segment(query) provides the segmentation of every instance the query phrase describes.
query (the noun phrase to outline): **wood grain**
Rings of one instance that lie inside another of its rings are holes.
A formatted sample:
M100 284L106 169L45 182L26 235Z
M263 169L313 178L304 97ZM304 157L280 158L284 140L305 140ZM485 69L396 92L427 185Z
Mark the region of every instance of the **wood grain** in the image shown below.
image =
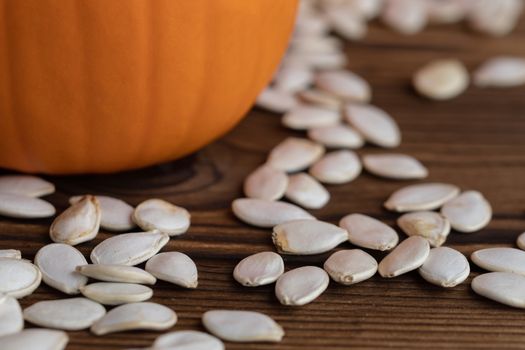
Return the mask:
M286 136L298 135L282 128L278 116L254 108L245 120L227 135L196 154L183 160L138 171L106 176L47 177L57 185L58 192L48 198L60 211L66 207L68 196L84 193L107 194L122 198L133 204L152 197L161 197L189 209L192 215L192 226L187 234L171 240L164 250L177 250L188 254L197 262L200 277L198 289L189 291L160 281L154 288L154 301L169 305L178 313L179 320L172 330L201 329L200 318L204 311L217 308L257 310L271 315L285 328L286 336L281 344L227 344L227 349L295 349L399 348L506 349L525 347L525 315L523 311L504 306L477 296L470 289L470 279L481 272L475 266L468 281L453 289L442 289L427 283L415 272L389 280L376 277L348 288L332 283L321 297L307 306L295 308L280 306L273 294L273 286L244 288L235 283L231 275L236 262L249 254L272 249L270 230L251 228L237 221L230 212L230 202L241 195L242 179L265 159L268 150ZM462 26L432 27L418 35L407 37L390 32L378 24L373 25L365 41L348 45L349 67L365 77L373 86L373 102L391 113L399 123L403 133L403 142L397 151L414 155L430 168L429 180L454 183L465 189L481 190L494 206L494 218L488 227L477 233L468 234L452 233L446 244L468 254L476 249L492 246L513 246L516 238L525 228L525 87L499 90L471 88L459 98L446 102L431 102L415 95L409 85L411 73L430 59L440 57L458 57L471 69L492 55L511 54L525 56L525 21L511 36L499 39L486 38L467 31ZM311 212L321 219L335 223L345 214L356 212L372 215L393 225L397 216L382 209L381 204L392 191L408 183L385 180L364 174L350 184L329 187L333 199L326 207ZM2 218L0 222L0 248L21 249L24 257L31 259L42 245L49 243L48 230L51 220L24 221ZM149 346L158 333L137 331L96 337L87 332L70 332L70 349L120 349ZM37 301L65 296L43 284L33 295L20 300L24 308ZM321 266L328 254L307 257L285 256L286 269L308 264ZM92 242L81 244L78 248L87 256L94 245L113 234L103 232ZM383 151L367 145L359 154ZM339 248L351 248L348 243ZM380 260L382 254L373 253Z

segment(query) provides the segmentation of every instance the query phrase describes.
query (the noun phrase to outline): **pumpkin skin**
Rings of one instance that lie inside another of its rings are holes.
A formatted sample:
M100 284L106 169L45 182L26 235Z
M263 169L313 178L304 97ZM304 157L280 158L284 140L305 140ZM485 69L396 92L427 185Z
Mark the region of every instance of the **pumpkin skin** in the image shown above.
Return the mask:
M27 172L39 172L52 174L101 173L137 168L174 159L195 151L232 128L248 110L259 92L268 82L285 50L295 17L296 0L68 0L0 0L0 122L0 166Z

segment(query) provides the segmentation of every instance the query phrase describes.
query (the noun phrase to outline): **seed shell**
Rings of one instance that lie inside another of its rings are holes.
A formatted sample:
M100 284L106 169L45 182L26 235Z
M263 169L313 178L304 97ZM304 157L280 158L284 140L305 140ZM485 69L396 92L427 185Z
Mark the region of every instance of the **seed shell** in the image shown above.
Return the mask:
M349 285L361 282L371 277L376 273L378 266L377 262L372 256L360 249L354 249L350 250L341 250L334 253L324 262L324 269L334 281L342 284Z
M282 305L298 306L308 304L321 295L326 289L329 283L329 275L322 269L315 266L304 266L289 271L283 274L277 281L275 288L275 294Z
M248 287L253 287L270 284L276 281L284 272L284 262L280 255L273 252L261 252L249 256L240 261L236 266L233 273L235 280L241 284Z
M156 255L149 259L145 267L146 271L147 271L159 279L170 282L185 288L196 288L198 284L198 274L197 267L191 258L185 254L178 252L164 252Z

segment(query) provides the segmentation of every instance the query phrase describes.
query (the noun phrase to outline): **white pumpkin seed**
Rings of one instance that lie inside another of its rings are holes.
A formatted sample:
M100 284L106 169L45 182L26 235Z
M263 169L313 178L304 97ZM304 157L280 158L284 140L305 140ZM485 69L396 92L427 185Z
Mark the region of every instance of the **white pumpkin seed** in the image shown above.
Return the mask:
M341 117L339 111L316 106L306 105L299 105L286 113L282 118L282 123L285 127L296 130L305 130L316 127L331 126L339 123Z
M40 249L35 256L35 263L41 271L43 280L46 284L67 294L79 294L79 288L85 285L88 279L76 271L76 266L88 264L86 260L80 251L69 245L60 243L53 243L45 246Z
M132 216L134 209L131 205L117 198L106 196L98 195L94 197L98 200L101 213L100 227L112 231L125 231L130 230L135 227L135 223L132 220ZM84 196L74 196L69 199L70 204L77 203Z
M464 255L458 251L448 247L440 247L431 249L427 259L419 269L419 274L427 281L433 284L443 287L453 287L465 281L469 275L470 271L470 267L468 261Z
M468 7L467 3L472 1L442 0L426 0L426 5L428 18L431 23L440 24L447 24L456 23L464 19L467 13Z
M294 65L288 64L280 67L276 75L273 80L275 89L282 91L293 93L300 91L306 88L312 83L314 78L312 70L306 66L300 65Z
M25 260L20 259L0 258L0 293L2 293L15 298L21 298L31 294L40 284L42 275L38 267Z
M16 218L24 218L28 219L35 218L44 218L54 216L56 211L53 205L48 202L41 199L22 195L4 193L0 193L0 215Z
M234 342L277 342L281 341L284 334L283 328L267 315L258 312L248 311L226 310L212 310L204 313L202 317L202 322L205 328L211 333L224 340Z
M310 12L308 13L300 13L296 21L294 31L295 29L295 33L299 34L302 36L312 36L314 35L318 37L326 34L330 29L327 19L320 15L315 13Z
M198 284L198 272L197 267L191 258L185 254L178 252L163 252L165 253L160 253L150 258L146 264L145 269L160 280L167 281L186 288L196 288Z
M432 247L439 247L445 242L450 232L450 222L442 215L432 211L419 211L417 212L407 213L399 217L397 221L398 226L409 236L413 236L415 235L423 237L427 239Z
M477 276L472 280L471 287L477 294L500 303L510 306L520 308L525 308L525 276L507 272L492 272Z
M286 198L304 208L311 209L318 209L327 204L330 198L329 192L313 177L305 173L300 173L290 176L287 188L285 194Z
M281 114L291 109L297 105L297 101L295 97L289 92L288 92L268 87L261 92L257 98L256 105L269 111Z
M108 238L97 245L92 251L90 256L91 260L94 264L118 265L124 265L131 266L139 264L147 260L157 253L169 240L169 236L158 231L150 231L146 232L139 232L122 234ZM76 264L78 265L86 265L85 264Z
M343 43L340 39L332 36L295 36L291 39L289 50L294 52L305 53L315 53L338 52L342 49Z
M18 302L14 297L6 295L0 295L0 337L19 332L23 329L24 325L24 320L21 308ZM2 344L1 339L0 344Z
M0 176L0 193L4 193L20 195L32 197L39 197L51 194L55 192L55 186L51 183L39 177L27 175L6 175L4 176Z
M172 204L161 199L149 199L139 204L135 209L132 217L136 224L144 230L150 231L153 230L158 230L171 236L179 235L185 233L188 229L190 225L190 214L186 209Z
M392 211L401 212L428 210L433 210L438 208L448 201L459 195L459 188L454 185L443 183L423 183L406 186L395 191L384 204L385 208Z
M326 289L329 283L329 275L322 269L315 266L304 266L289 271L283 274L277 281L275 288L275 294L281 304L285 305L298 306L307 304L311 302L321 295Z
M314 141L324 145L325 147L334 148L351 148L353 149L363 147L364 141L360 134L356 132L353 128L343 124L338 124L333 126L312 128L308 130L308 137Z
M411 35L420 32L424 28L427 23L427 15L425 1L417 0L385 0L382 13L381 12L382 21L389 27L396 31L406 35Z
M367 32L367 24L364 18L363 18L350 7L346 6L333 6L325 11L325 15L328 19L331 25L333 31L334 31L346 40L351 41L359 40L365 37Z
M345 0L344 5L350 9L359 16L369 20L377 17L380 13L383 6L383 0Z
M310 174L323 183L332 184L342 184L347 183L355 179L361 172L362 168L361 163L357 155L353 151L347 150L342 150L338 151L335 151L328 153L319 160L313 164L309 170Z
M83 275L97 280L109 282L137 283L142 284L155 284L156 278L148 272L136 267L123 265L87 264L89 265L76 266L76 271Z
M418 268L424 263L428 256L430 249L428 241L422 237L418 236L413 236L406 239L402 242L379 263L378 271L381 276L386 278L395 277Z
M340 219L339 226L347 230L348 233L349 241L353 244L360 247L383 251L391 249L397 245L399 239L395 230L378 220L368 216L360 214L350 214Z
M4 250L0 250L0 257L3 258L21 259L21 252L20 250L10 249L2 249Z
M336 70L332 71L323 71L318 73L315 78L315 82L317 87L330 93L344 100L360 102L368 102L371 98L371 90L370 86L363 78L352 72L347 70Z
M284 272L284 262L280 255L273 252L261 252L249 256L240 261L236 266L233 273L235 280L241 284L248 287L252 287L270 284L276 281Z
M98 233L101 219L101 212L98 200L96 197L87 194L55 218L50 228L50 236L53 241L59 243L65 243L70 245L74 245L94 239Z
M381 147L390 148L397 147L401 141L401 136L400 131L394 119L383 110L371 105L348 104L345 108L345 116L348 122L369 142Z
M403 180L414 179L421 179L428 176L428 170L415 158L409 155L393 153L386 154L370 154L362 156L363 165L366 170L371 173L378 176L387 178Z
M467 69L459 60L453 59L439 59L430 62L418 70L413 77L413 85L417 92L426 97L436 100L445 100L453 98L465 91L469 83L469 75Z
M477 231L488 225L492 217L492 210L490 205L480 192L476 191L465 191L458 196L445 203L441 209L441 213L448 219L453 229L460 232L472 232Z
M515 27L520 17L523 8L523 4L522 0L500 0L496 1L490 0L479 0L475 1L472 1L470 7L468 15L469 23L472 28L480 32L493 36L503 36L509 34Z
M525 232L524 232L520 234L517 239L517 245L520 249L525 250Z
M157 337L153 345L153 349L178 350L224 350L224 345L221 340L209 334L202 332L191 330L187 330L185 331L176 331L167 333Z
M343 101L336 96L327 92L323 90L317 89L311 88L313 89L304 90L299 92L298 97L304 102L336 110L340 110L343 104Z
M525 58L508 56L501 56L492 58L483 63L473 74L473 81L476 86L483 87L511 87L523 85L525 84Z
M285 254L310 255L324 253L334 248L343 242L348 241L348 231L330 223L314 220L294 220L278 225L273 228L272 239L279 252Z
M97 282L80 287L80 291L85 297L106 305L117 305L144 301L150 299L154 293L151 288L139 284L127 283L101 282Z
M90 331L97 335L102 335L110 333L131 330L164 330L172 327L177 321L177 316L175 312L166 306L150 302L138 302L118 306L109 311L106 315L93 324Z
M324 263L324 268L333 280L341 284L350 285L363 281L373 276L377 272L378 265L375 259L367 253L359 249L353 249L351 250L341 250L332 254Z
M0 338L0 343L2 346L2 350L64 350L69 340L67 333L62 331L46 329L26 329L17 333L11 334Z
M242 198L232 201L232 209L235 216L245 223L255 226L262 227L271 227L289 221L303 219L315 219L313 216L301 208L295 205L289 203L277 201L270 201L252 198Z
M268 158L268 164L274 168L288 172L293 172L302 170L308 167L320 158L324 153L324 148L323 146L308 140L294 137L289 137L283 141L272 149Z
M90 327L93 323L105 315L106 311L104 307L98 303L85 298L71 298L69 299L64 299L41 301L34 304L24 309L23 316L25 320L39 326L72 331L85 329Z
M286 173L282 171L265 164L259 167L246 178L244 182L244 192L247 197L252 198L258 198L268 200L278 200L283 196L288 184L288 177Z
M470 259L478 266L489 271L500 272L510 272L525 275L525 252L519 249L504 247L496 247L494 248L489 248L478 250L472 253Z

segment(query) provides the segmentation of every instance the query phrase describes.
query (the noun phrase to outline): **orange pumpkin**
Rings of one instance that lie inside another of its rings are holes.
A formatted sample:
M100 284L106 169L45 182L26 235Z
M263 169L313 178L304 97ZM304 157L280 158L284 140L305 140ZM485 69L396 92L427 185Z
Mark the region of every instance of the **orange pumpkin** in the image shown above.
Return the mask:
M285 49L293 23L296 4L294 0L0 0L0 166L24 171L60 174L94 172L110 172L140 167L174 159L194 151L231 129L249 109L259 91L267 84Z

